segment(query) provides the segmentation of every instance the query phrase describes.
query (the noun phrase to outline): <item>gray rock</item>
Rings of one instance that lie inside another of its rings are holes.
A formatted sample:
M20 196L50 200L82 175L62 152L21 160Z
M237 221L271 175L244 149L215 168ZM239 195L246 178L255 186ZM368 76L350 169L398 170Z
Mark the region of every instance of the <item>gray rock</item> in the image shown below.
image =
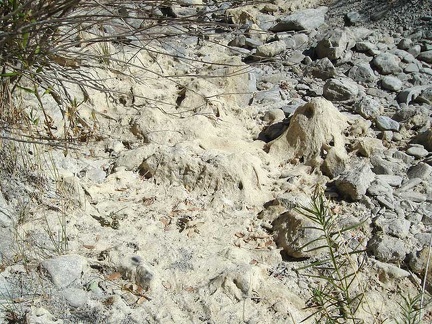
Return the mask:
M358 52L365 52L370 55L374 55L375 54L377 50L377 46L370 42L362 41L356 43L355 48Z
M357 84L350 79L346 78L339 79L330 79L325 82L323 89L323 96L327 99L331 101L346 101L353 100L358 96L359 90Z
M422 179L415 177L416 178L411 178L408 180L404 182L403 182L402 186L398 189L398 192L406 191L411 189L415 187L421 183L422 183Z
M322 242L318 240L322 234L317 228L313 228L317 226L310 219L293 210L281 214L273 223L273 232L275 236L275 240L280 248L281 246L288 255L295 258L299 258L317 256L322 254L323 250L315 248L322 246Z
M394 193L399 199L404 200L405 200L413 202L422 203L426 201L426 195L418 192L412 191L403 191L401 192L397 191Z
M299 50L294 50L287 58L287 62L291 63L293 65L297 65L301 63L305 58L306 57L303 53L303 52Z
M273 42L258 46L256 49L256 55L262 57L273 57L279 54L280 54L286 50L286 43L283 41L277 41Z
M386 130L399 131L400 127L400 124L396 121L387 116L378 116L375 121L376 121L377 127L381 130L385 131Z
M368 244L368 248L378 260L385 262L394 263L398 263L403 261L408 253L408 248L405 246L404 241L398 238L382 234L384 233L380 233L375 235L369 240Z
M397 237L403 239L407 237L409 233L410 227L410 221L404 219L399 218L395 213L391 212L386 212L385 214L380 216L376 218L374 222L378 229L380 229L385 235L389 235Z
M426 157L429 153L423 146L417 144L417 145L409 147L406 152L407 154L419 159L420 158Z
M364 18L362 16L359 12L355 11L345 14L344 18L346 25L350 26L354 26L359 23L363 21Z
M393 284L395 279L408 278L406 277L412 276L410 272L400 268L399 266L387 263L372 259L371 262L373 266L377 271L381 282Z
M421 52L417 57L417 59L421 60L427 63L432 64L432 50L428 50L428 51Z
M374 119L376 118L382 113L383 109L382 104L368 96L364 96L360 101L358 101L354 104L354 108L355 112L359 114L366 119Z
M388 74L394 74L402 72L402 70L400 66L399 67L400 62L400 58L393 54L389 53L383 53L378 55L373 59L373 63L374 65L380 73L385 75Z
M432 128L429 129L419 134L413 138L412 143L421 144L426 149L430 152L432 152Z
M332 60L340 59L343 55L345 51L351 49L355 44L354 40L354 36L350 30L346 28L347 29L335 29L330 31L318 44L316 48L316 51L318 58L322 58L326 57Z
M407 73L412 73L419 72L419 68L417 64L413 63L408 64L404 69L404 72Z
M63 289L62 294L63 296L66 300L69 305L73 307L77 308L85 306L88 300L88 293L85 291L81 289L77 288L68 288L64 290Z
M432 264L432 255L429 250L431 249L427 246L422 248L419 252L410 254L409 262L409 266L413 272L417 274L422 277L426 277L426 282L430 283L432 280L432 268L430 264ZM426 268L428 268L428 272L426 273ZM426 267L428 263L430 267Z
M392 53L398 56L402 61L402 62L409 63L413 63L417 62L416 58L411 54L406 51L397 49L395 50L393 50Z
M309 43L309 37L307 34L303 33L297 33L292 36L295 41L296 47L296 49L302 50L307 48Z
M415 57L417 57L421 52L421 46L419 45L413 45L415 46L410 47L407 51L412 55Z
M334 178L341 174L345 169L346 167L346 155L341 153L340 151L332 147L333 148L330 148L324 161L321 167L321 172L322 170L323 174L331 178Z
M431 87L430 85L422 85L420 86L416 86L409 88L405 89L398 94L397 99L398 102L407 104L407 105L413 101L425 90Z
M429 165L423 162L421 162L414 166L413 166L408 170L407 175L409 179L418 178L424 180L428 179L432 174L432 166Z
M403 161L404 163L411 164L414 160L415 159L411 156L410 156L403 152L399 151L395 151L392 155L392 157Z
M401 163L401 161L397 159L392 159L390 160L382 158L382 156L378 154L371 156L370 161L373 166L373 172L376 174L387 174L385 175L401 174L405 169L405 165Z
M347 197L353 201L360 200L365 194L370 184L374 179L375 176L371 169L368 165L364 164L352 169L344 172L336 182L336 187L338 191L342 196Z
M86 271L87 267L87 261L84 257L77 255L65 255L54 258L45 260L41 263L41 267L49 276L51 280L57 288L65 288L80 280L82 273Z
M355 65L349 70L348 75L350 78L357 82L366 84L374 82L376 79L375 73L374 72L368 63L360 63L362 64Z
M383 182L393 187L397 187L401 186L403 178L401 176L393 175L376 175L376 179L381 182Z
M397 46L399 48L397 49L405 50L409 49L412 46L413 42L411 39L407 38L404 38L400 40Z
M336 73L336 69L331 61L326 57L321 59L320 59L311 64L307 69L307 72L316 78L323 79L321 80L326 80L335 77Z
M312 30L317 28L324 24L325 20L325 15L328 9L327 7L321 7L314 9L307 9L298 11L281 19L282 20L270 29L274 32L279 32L295 30L295 31L306 30Z
M398 78L394 76L386 76L382 78L381 83L383 89L384 87L384 89L397 92L398 91L402 88L403 84L403 82Z

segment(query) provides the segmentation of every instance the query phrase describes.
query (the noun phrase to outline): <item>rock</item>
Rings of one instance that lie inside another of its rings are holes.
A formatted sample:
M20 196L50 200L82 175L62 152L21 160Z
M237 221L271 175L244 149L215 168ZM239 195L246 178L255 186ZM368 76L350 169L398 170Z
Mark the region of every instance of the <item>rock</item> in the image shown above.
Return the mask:
M273 42L258 46L256 49L256 54L254 55L261 57L273 57L285 51L286 47L286 43L283 41L277 41Z
M372 69L369 64L365 63L360 63L362 64L355 65L349 70L348 75L350 78L357 82L362 83L368 84L374 82L376 79L375 73Z
M410 254L409 262L409 266L413 272L423 277L427 276L426 277L426 281L429 286L429 292L432 280L432 267L430 266L432 263L432 253L430 253L430 247L426 247L422 248L419 252ZM427 264L429 265L427 274L426 272Z
M65 288L79 281L82 275L82 273L86 271L87 265L87 261L84 257L77 255L65 255L50 259L48 259L43 261L40 266L49 276L51 280L57 288Z
M364 164L358 166L353 169L344 172L336 182L336 187L338 191L341 195L350 199L354 201L360 200L365 194L370 184L374 179L375 176L371 169L368 165Z
M409 53L415 57L417 57L421 52L421 46L419 45L414 45L407 50L408 52Z
M407 73L414 73L419 72L419 68L417 64L413 63L408 64L404 69L404 72Z
M417 57L417 59L421 60L427 63L432 64L432 50L428 50L430 51L425 51L420 53Z
M280 122L284 120L285 118L285 114L283 110L281 109L271 109L264 114L263 121L268 122L266 123L272 124L276 122Z
M323 174L331 178L334 178L341 174L346 168L347 157L346 152L334 148L330 148L321 167L321 170Z
M427 180L432 174L432 166L429 165L423 162L421 162L414 166L413 166L408 170L407 175L409 179L418 178L423 180Z
M306 165L319 166L323 161L322 157L323 149L329 149L334 148L339 151L339 156L346 156L344 130L348 126L347 119L334 107L332 103L322 98L314 98L308 103L298 108L291 119L288 129L277 139L268 144L269 153L278 156L286 161L294 158L303 159ZM314 128L314 132L309 131Z
M382 78L381 83L383 89L384 87L384 89L397 92L398 91L402 88L403 84L403 83L399 78L392 76L386 76Z
M397 159L401 160L405 163L407 164L411 164L414 160L415 159L411 156L410 156L403 152L399 151L395 151L391 156Z
M403 178L401 176L393 175L376 175L376 179L381 182L387 183L389 185L393 187L397 187L401 186Z
M361 100L356 102L354 105L354 110L363 117L367 119L371 119L372 120L378 117L383 111L383 106L377 101L368 96L364 96Z
M412 46L413 42L411 39L408 38L404 38L400 40L397 46L398 49L405 50L409 49Z
M281 19L282 20L270 29L274 32L279 32L295 30L295 31L308 30L312 30L318 28L325 23L325 15L328 9L327 7L320 7L315 9L307 9L298 11Z
M318 44L316 48L316 51L318 58L322 58L326 57L331 60L335 60L340 59L343 55L345 51L351 49L355 45L354 36L349 29L334 29L329 32Z
M427 198L424 194L413 191L397 191L393 194L402 200L404 200L412 202L421 203L425 202Z
M75 308L77 308L82 307L86 305L88 299L87 292L81 289L71 287L73 288L68 288L62 291L62 295L66 300L69 305Z
M362 21L363 19L362 15L358 12L356 11L346 13L344 17L345 23L347 26L354 26Z
M407 149L406 153L409 155L414 156L414 157L419 159L427 156L430 153L421 145L415 144L417 145L413 145Z
M346 78L339 79L329 79L324 85L323 90L323 94L326 99L332 101L348 101L353 100L358 96L359 90L357 84L350 79Z
M376 174L380 174L393 175L394 173L399 174L402 172L402 166L404 165L401 165L400 161L394 160L396 161L389 161L385 159L378 155L375 155L371 156L370 161L373 166L373 172Z
M398 94L397 99L398 102L407 104L407 105L417 98L423 91L431 87L430 85L423 85L421 86L416 86L409 88L405 89Z
M334 66L331 61L327 58L326 57L318 60L313 63L307 68L307 72L316 78L323 79L321 80L326 80L330 78L333 78L336 74L336 70Z
M353 146L353 149L358 151L359 154L366 157L369 157L374 154L381 151L384 151L385 149L383 145L381 140L374 138L370 138L364 137L357 140L356 141Z
M321 246L323 242L319 239L323 233L314 227L318 226L308 218L294 210L291 210L279 216L273 223L273 231L277 245L282 248L288 255L295 258L299 258L317 256L322 254L325 251L321 249L313 250Z
M402 72L402 70L399 65L401 60L400 59L400 58L393 54L389 53L384 53L377 55L373 60L374 65L380 73L385 75L388 74L394 74Z
M429 129L415 136L411 142L417 144L421 144L426 149L430 152L432 152L432 128Z
M392 54L394 54L398 56L402 61L402 62L409 63L414 63L418 62L413 55L403 50L396 49L392 51Z
M400 124L396 121L386 116L378 116L375 121L376 121L377 127L381 130L385 131L386 130L399 131L400 127Z
M374 222L378 229L380 229L385 235L389 235L403 239L407 237L409 233L410 225L410 221L403 218L399 218L395 213L391 212L387 212L382 215L376 218Z
M400 268L399 266L390 264L389 263L381 262L377 260L371 259L372 266L376 269L380 282L391 285L393 285L395 279L399 279L406 278L411 276L410 272Z
M379 52L376 45L370 42L361 41L356 43L355 48L358 52L365 52L370 55L375 55Z
M380 233L375 235L369 240L368 244L368 248L378 260L389 263L399 263L403 261L408 253L408 250L404 243L404 241L398 238L382 234L384 233Z

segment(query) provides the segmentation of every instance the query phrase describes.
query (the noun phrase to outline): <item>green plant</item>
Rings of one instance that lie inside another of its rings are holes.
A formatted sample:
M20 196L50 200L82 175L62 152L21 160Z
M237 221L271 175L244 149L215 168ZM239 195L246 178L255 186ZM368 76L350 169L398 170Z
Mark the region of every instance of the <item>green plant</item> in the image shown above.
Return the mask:
M337 217L329 209L323 195L318 189L313 197L312 202L310 207L301 206L297 208L297 211L312 221L314 225L309 228L316 230L322 233L319 237L301 248L305 249L310 245L319 243L317 247L311 249L308 251L319 250L324 250L324 257L306 266L297 269L297 272L311 268L313 272L305 275L316 279L320 282L312 291L312 295L310 307L315 309L312 315L306 318L304 321L314 317L317 322L332 323L358 323L363 322L355 316L358 309L362 302L363 297L363 293L356 290L355 285L356 279L359 272L361 270L353 256L364 253L364 250L359 250L357 245L353 250L347 246L343 234L360 226L362 223L339 229Z

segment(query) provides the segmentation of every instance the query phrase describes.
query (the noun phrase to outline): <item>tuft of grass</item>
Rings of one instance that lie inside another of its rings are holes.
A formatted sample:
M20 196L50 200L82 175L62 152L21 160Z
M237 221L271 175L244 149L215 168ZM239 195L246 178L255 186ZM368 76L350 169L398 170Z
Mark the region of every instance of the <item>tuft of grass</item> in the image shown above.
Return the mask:
M353 256L365 253L363 249L349 249L344 242L343 234L362 225L363 221L355 225L343 228L339 228L337 218L329 209L323 193L318 189L313 196L311 206L308 207L304 206L297 207L297 211L312 221L314 225L310 227L323 233L316 239L307 244L302 248L306 248L313 243L319 242L319 246L312 249L315 250L324 250L324 257L303 267L296 269L297 271L301 271L312 268L313 272L305 275L318 280L320 284L313 288L311 302L309 307L314 309L313 313L302 321L304 321L314 318L317 322L332 323L360 323L363 321L356 317L356 313L362 303L363 297L363 293L356 290L356 279L363 265L357 263Z

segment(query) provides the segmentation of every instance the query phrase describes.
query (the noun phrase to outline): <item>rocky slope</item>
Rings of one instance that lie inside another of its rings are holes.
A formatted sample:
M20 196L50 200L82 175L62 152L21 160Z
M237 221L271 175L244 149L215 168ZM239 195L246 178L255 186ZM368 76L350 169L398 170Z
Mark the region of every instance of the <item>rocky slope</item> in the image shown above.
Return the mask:
M294 207L308 204L319 186L323 190L340 228L362 223L340 237L340 248L348 252L361 248L367 252L354 255L351 266L358 275L351 290L365 295L356 315L367 324L400 321L403 296L419 294L423 277L432 282L431 270L427 271L432 221L432 140L431 117L432 89L432 17L430 1L383 2L380 10L368 8L369 1L272 1L230 9L228 4L209 1L178 1L182 4L169 8L172 15L183 18L204 11L208 19L224 19L223 24L197 25L195 35L176 25L153 30L157 36L140 51L129 45L112 44L112 62L97 69L80 66L80 70L103 80L113 93L109 96L88 88L89 100L79 106L80 119L93 126L94 137L65 151L35 144L3 143L2 155L3 167L0 225L0 318L6 322L14 316L38 323L298 323L313 313L312 293L324 282L311 276L317 269L295 270L323 257L320 251L301 249L320 234L305 230L311 225ZM55 116L55 103L46 99L45 106L52 111L58 131L62 131L62 116ZM422 313L425 324L432 319L431 308L427 306ZM17 147L29 153L21 159L12 156ZM83 98L79 88L71 86L72 97ZM130 64L127 68L115 61L126 57Z

